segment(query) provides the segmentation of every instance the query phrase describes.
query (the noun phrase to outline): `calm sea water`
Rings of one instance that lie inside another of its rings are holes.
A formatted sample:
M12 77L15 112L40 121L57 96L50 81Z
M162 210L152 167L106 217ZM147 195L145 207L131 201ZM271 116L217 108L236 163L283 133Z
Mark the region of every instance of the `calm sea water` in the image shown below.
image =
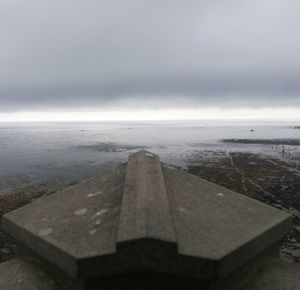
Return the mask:
M274 147L269 145L231 144L219 142L220 140L228 138L270 139L275 138L285 138L300 139L300 130L291 128L291 126L300 125L294 123L270 122L266 123L260 122L220 121L193 121L181 122L129 122L65 123L0 123L0 178L19 175L40 178L48 178L59 176L75 179L95 174L100 171L126 160L129 154L142 148L159 154L162 161L172 164L182 166L186 165L186 157L195 150L235 150L257 152L274 153ZM294 150L298 150L295 146Z

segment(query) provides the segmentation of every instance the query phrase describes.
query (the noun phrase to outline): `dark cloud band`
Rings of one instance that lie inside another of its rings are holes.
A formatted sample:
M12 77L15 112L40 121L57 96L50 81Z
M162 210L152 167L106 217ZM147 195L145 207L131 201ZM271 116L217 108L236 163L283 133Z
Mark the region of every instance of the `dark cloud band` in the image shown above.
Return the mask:
M300 106L300 19L298 15L300 4L293 0L226 1L226 4L219 1L170 1L104 0L100 1L90 0L75 1L68 0L43 2L35 0L13 0L0 2L0 111L37 110L63 108L126 107L149 108L209 106L224 107L234 107L253 106L259 107L286 106Z

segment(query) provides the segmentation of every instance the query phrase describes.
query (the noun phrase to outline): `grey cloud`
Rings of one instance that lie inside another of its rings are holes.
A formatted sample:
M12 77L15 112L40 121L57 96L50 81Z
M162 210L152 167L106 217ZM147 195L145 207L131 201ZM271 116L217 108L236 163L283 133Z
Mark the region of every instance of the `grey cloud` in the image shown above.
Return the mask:
M182 1L172 0L157 1L95 0L50 0L46 2L37 0L8 0L0 2L0 111L34 110L64 108L102 108L111 106L143 108L197 106L237 107L248 106L300 106L300 18L298 14L300 3L294 0L197 1L193 0Z

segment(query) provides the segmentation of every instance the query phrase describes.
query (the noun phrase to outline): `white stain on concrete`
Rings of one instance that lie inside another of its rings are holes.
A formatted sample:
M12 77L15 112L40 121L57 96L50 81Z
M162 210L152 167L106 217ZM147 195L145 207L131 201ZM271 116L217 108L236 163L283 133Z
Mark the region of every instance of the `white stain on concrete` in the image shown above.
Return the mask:
M45 228L41 230L40 230L38 234L40 236L46 236L52 233L54 231L50 228Z
M87 194L87 197L92 197L102 194L103 192L101 189L100 191L93 193L91 193Z
M104 214L109 210L107 209L103 209L97 212L96 213L97 216L99 216Z
M89 231L90 236L91 235L94 235L97 231L96 230L93 230Z
M73 213L76 215L84 215L87 211L87 209L85 208L80 208L82 209L78 209Z
M186 212L186 211L183 207L179 207L178 210L181 212Z
M217 193L217 196L222 197L225 195L222 193Z

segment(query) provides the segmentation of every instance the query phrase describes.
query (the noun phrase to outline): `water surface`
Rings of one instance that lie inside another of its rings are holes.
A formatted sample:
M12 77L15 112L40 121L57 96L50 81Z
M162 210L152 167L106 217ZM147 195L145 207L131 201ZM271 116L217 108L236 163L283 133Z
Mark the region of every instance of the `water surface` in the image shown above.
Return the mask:
M126 161L129 154L143 148L158 154L163 162L185 167L193 152L199 150L220 150L258 152L280 156L282 150L281 145L263 144L248 144L220 142L224 139L293 139L300 140L300 130L292 127L300 124L289 122L249 122L227 121L176 121L168 122L72 122L66 123L62 122L56 123L0 123L0 181L0 193L7 193L7 179L12 177L27 178L29 183L35 180L47 179L60 176L74 180L93 175L118 163ZM286 146L286 150L293 156L299 154L299 146Z

